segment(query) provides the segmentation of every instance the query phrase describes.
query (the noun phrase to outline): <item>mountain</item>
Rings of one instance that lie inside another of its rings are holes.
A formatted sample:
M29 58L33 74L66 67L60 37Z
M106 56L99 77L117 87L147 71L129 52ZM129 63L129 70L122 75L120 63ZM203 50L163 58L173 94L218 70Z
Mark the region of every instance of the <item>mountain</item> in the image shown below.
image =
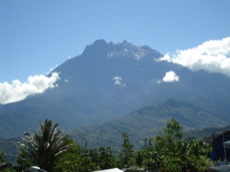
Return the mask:
M122 141L121 132L128 132L130 139L136 148L143 146L144 140L147 138L153 138L159 132L163 129L168 121L173 118L177 119L183 127L184 131L186 132L186 136L195 137L193 133L201 131L197 129L202 129L212 127L210 126L217 128L225 126L229 124L225 119L220 119L217 114L213 114L213 113L200 107L194 105L184 101L176 101L171 99L161 104L154 106L154 105L145 107L130 113L126 115L119 119L106 122L102 125L87 127L83 127L75 129L71 132L74 139L78 144L83 145L86 140L88 143L89 147L110 146L117 149L121 145ZM214 134L210 132L209 135Z
M0 138L6 138L22 136L23 132L38 125L39 121L43 121L47 118L59 123L60 127L66 130L72 129L77 127L102 124L108 121L122 118L125 115L142 108L154 105L158 105L170 99L189 102L195 106L201 107L210 111L212 115L207 117L216 119L216 121L229 120L229 116L230 110L229 106L230 102L230 93L229 89L230 85L230 78L220 74L211 74L204 71L193 72L186 68L176 64L159 61L157 60L163 55L147 46L136 46L126 41L116 44L102 40L97 40L92 44L87 46L81 55L77 56L66 61L51 72L57 72L60 78L57 82L58 86L47 90L42 94L28 96L25 100L0 106ZM173 72L178 76L177 80L163 80L167 72Z

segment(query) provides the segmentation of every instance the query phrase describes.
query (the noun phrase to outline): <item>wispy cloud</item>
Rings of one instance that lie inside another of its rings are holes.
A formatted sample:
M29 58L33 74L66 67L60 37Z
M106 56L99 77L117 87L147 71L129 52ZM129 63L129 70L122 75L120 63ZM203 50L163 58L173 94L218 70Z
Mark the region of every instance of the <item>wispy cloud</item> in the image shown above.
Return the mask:
M116 85L124 87L127 85L125 84L123 84L122 81L122 77L118 76L115 76L115 78L114 76L112 80L114 81L114 85Z
M170 71L166 72L164 77L163 77L162 81L158 81L158 83L165 82L178 82L179 80L179 76L173 71Z
M54 86L58 86L55 84L59 77L58 73L52 73L50 77L49 77L42 75L29 76L27 80L27 82L23 83L21 81L17 80L13 80L12 83L5 82L1 83L0 84L0 104L5 104L14 102L19 101L24 99L28 96L32 94L34 94L43 93L46 89L56 87Z
M195 71L200 70L204 70L211 73L220 73L225 75L230 76L230 37L226 37L221 40L212 40L205 42L202 44L190 49L184 50L179 50L177 51L173 54L167 54L163 57L158 60L160 61L166 61L179 64L183 66L187 67L191 70Z

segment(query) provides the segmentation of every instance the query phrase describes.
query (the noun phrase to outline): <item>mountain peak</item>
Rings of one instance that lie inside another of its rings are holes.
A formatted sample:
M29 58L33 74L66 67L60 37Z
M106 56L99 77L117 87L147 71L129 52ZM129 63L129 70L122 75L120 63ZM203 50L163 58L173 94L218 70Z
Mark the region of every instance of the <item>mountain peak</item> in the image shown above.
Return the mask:
M154 50L147 46L137 46L133 44L128 42L129 41L124 40L122 43L114 44L112 42L113 48L109 53L107 53L108 58L121 57L123 56L130 57L134 58L135 60L139 60L145 57L152 57L150 58L160 57L161 55L160 53Z
M140 60L146 57L154 58L158 58L163 55L160 54L160 53L155 50L154 50L147 46L137 46L125 40L123 42L119 43L107 42L103 39L99 39L99 40L94 41L94 43L90 45L86 46L86 47L83 53L84 54L88 56L89 54L93 54L93 56L100 56L105 55L108 59L120 57L127 57L132 58L136 60Z
M109 44L103 39L99 39L95 41L94 42L92 45L93 46L106 46Z
M99 39L99 40L94 41L94 43L90 45L87 45L83 53L84 55L88 56L88 55L93 53L94 55L95 56L96 56L100 54L106 54L106 52L110 50L107 49L109 48L109 44L103 39Z

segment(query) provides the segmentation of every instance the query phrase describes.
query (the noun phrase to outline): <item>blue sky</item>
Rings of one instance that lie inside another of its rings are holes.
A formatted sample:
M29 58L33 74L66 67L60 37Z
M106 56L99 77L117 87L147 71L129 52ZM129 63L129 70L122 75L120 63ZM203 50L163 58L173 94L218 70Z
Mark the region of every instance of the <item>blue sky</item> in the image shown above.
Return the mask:
M86 45L91 44L97 39L103 38L107 41L117 43L126 40L137 45L147 45L163 54L169 52L173 53L177 50L182 50L195 47L206 41L213 40L219 40L230 36L230 24L229 20L230 16L230 0L193 0L189 1L181 0L93 0L48 0L0 0L0 83L7 82L17 79L22 82L25 82L29 76L44 75L52 68L64 62L70 57L76 56L82 53Z

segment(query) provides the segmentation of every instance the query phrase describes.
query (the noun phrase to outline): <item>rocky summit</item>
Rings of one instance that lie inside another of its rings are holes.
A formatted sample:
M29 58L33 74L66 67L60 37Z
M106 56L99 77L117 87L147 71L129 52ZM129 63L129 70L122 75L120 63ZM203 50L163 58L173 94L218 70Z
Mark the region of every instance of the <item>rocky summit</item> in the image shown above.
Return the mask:
M106 42L105 40L97 40L92 44L87 46L81 55L71 58L53 70L49 75L54 72L58 73L59 77L55 87L47 90L43 93L30 96L22 101L8 104L0 106L0 138L5 138L21 136L25 130L38 126L38 122L47 118L59 123L60 126L65 129L71 129L77 127L102 124L111 120L122 119L127 114L146 107L159 105L169 100L188 102L193 105L200 108L207 109L211 112L209 117L215 119L221 123L229 119L230 105L230 78L220 74L213 74L202 71L192 71L180 65L157 60L163 55L161 53L147 46L136 46L126 41L119 43ZM183 118L174 115L176 118L180 119L183 125ZM198 127L202 127L202 125L192 125ZM197 119L200 115L194 115ZM163 118L163 115L156 118Z

